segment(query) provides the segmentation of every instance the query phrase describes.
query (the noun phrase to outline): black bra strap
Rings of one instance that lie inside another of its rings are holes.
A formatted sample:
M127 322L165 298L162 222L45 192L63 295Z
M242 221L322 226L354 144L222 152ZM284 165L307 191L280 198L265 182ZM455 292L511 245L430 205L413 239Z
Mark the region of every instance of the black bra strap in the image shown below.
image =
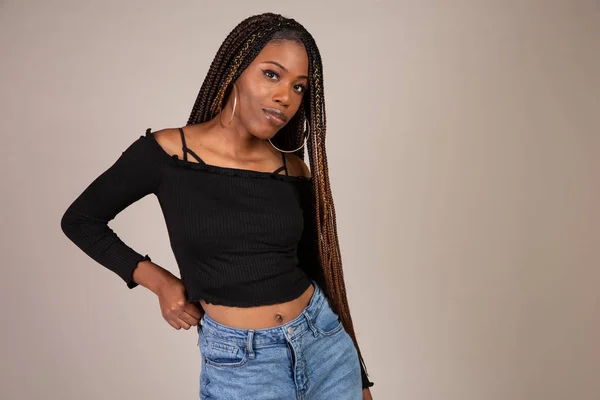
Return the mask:
M286 176L289 176L287 167L285 153L282 152L281 155L282 153L283 162L283 166L285 170L286 174Z
M200 164L205 164L203 160L192 150L188 148L187 147L187 152L191 154Z
M180 126L179 129L181 135L182 145L182 147L184 156L184 160L187 161L187 153L189 153L201 164L205 164L203 160L192 150L187 147L186 144L183 130Z
M280 171L285 170L286 176L289 176L287 167L286 163L286 159L284 154L282 151L281 155L282 154L283 163L284 165L280 167L273 172L273 174L278 174Z
M183 129L180 127L178 128L181 136L182 145L184 160L187 161L187 149L188 151L186 144Z

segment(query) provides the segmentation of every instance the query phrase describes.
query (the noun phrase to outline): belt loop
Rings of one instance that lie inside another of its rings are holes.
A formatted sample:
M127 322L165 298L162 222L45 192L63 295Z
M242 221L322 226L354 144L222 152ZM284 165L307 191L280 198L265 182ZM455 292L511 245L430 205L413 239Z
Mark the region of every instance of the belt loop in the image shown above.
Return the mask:
M314 325L314 323L312 319L308 313L305 311L307 310L303 310L302 313L307 321L309 327L313 333L313 336L316 337L318 336L318 333Z
M255 354L252 345L253 341L254 331L253 329L249 329L248 332L248 338L246 347L248 351L248 356L250 359L254 359L255 358Z
M200 335L203 333L199 331L203 330L202 329L202 318L200 318L200 321L198 323L198 328L196 329L198 333L198 340L196 342L196 346L200 347Z

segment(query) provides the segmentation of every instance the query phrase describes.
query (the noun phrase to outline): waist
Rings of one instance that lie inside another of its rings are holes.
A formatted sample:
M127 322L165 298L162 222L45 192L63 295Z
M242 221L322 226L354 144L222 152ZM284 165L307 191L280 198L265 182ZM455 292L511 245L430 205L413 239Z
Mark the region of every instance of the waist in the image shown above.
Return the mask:
M307 323L306 316L310 319L315 318L326 299L322 290L316 282L312 281L309 287L302 296L304 305L292 316L287 321L283 323L265 327L242 326L239 324L224 323L215 319L207 313L202 317L198 326L199 331L211 332L232 342L238 342L242 344L247 340L248 329L252 329L254 338L259 341L263 340L267 343L272 343L278 341L285 343L285 333L294 332L295 335L299 335L303 330L310 329Z
M279 303L249 307L234 307L223 305L216 305L208 303L202 299L198 301L208 318L217 323L234 328L243 329L264 329L282 325L294 319L308 306L315 291L315 284L311 282L301 295L291 300Z

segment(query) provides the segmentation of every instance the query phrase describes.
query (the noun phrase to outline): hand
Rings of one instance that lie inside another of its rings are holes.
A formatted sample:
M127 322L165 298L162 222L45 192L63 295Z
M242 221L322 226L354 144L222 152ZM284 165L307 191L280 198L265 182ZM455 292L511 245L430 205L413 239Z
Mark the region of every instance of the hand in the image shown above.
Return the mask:
M370 392L370 388L364 388L363 391L363 400L373 400L373 399Z
M156 292L158 298L161 311L163 318L174 328L178 330L182 328L187 330L193 325L198 325L204 311L193 303L187 301L185 294L185 289L181 280L174 276L172 278L163 283Z

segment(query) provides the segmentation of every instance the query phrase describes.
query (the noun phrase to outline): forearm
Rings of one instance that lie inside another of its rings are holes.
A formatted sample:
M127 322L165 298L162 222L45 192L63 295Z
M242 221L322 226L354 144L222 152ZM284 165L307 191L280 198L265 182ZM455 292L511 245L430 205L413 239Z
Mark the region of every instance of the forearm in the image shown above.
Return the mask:
M167 284L177 278L169 271L152 262L152 261L145 260L138 263L133 273L133 280L138 284L147 288L156 294L163 285Z

